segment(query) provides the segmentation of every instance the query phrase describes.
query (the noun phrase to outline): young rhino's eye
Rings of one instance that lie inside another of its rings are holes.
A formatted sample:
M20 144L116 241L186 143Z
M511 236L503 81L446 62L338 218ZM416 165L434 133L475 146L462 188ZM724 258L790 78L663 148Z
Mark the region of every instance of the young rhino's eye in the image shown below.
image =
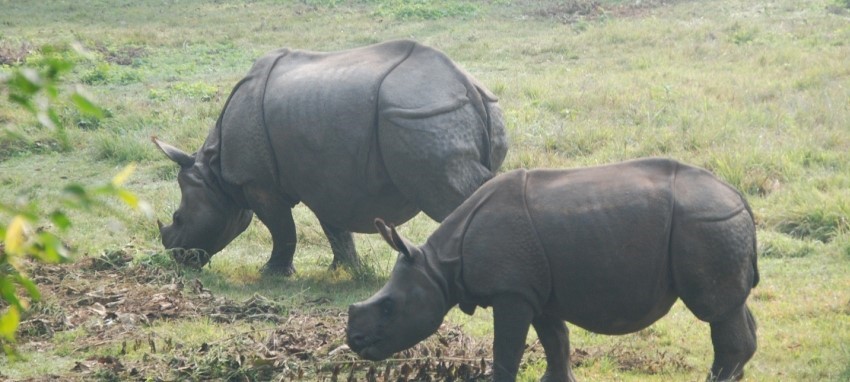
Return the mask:
M389 316L392 314L394 307L394 302L393 300L389 298L385 298L379 303L381 314L384 316Z

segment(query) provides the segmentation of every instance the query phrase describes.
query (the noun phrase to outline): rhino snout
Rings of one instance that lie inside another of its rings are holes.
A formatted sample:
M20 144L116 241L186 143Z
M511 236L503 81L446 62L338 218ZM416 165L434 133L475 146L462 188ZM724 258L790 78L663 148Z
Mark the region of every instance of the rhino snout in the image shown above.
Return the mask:
M372 337L362 333L356 332L352 332L348 334L347 343L351 350L358 353L376 341Z
M363 352L370 346L378 342L377 336L368 334L372 326L368 324L370 320L365 316L367 307L362 303L349 305L349 315L347 329L347 336L346 341L351 350L363 357L369 359L368 355Z

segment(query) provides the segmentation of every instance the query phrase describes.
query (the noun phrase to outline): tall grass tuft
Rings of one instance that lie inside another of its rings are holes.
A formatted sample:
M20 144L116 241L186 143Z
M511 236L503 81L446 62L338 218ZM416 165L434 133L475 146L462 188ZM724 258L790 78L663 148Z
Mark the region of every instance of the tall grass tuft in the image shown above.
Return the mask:
M795 258L806 257L818 254L824 250L824 246L820 241L816 241L794 238L785 234L779 233L772 231L760 231L758 239L759 245L758 253L760 257L771 258Z
M795 192L789 200L783 201L779 204L774 204L772 213L764 218L767 226L779 232L798 238L817 240L824 243L828 243L837 237L850 233L850 200L842 192L828 193L812 188L806 188Z
M375 13L379 16L388 16L402 20L435 20L450 17L457 17L466 18L473 17L478 13L479 8L474 2L441 0L436 1L416 0L393 0L380 2Z
M141 162L158 157L149 143L149 140L142 137L134 138L136 137L123 135L117 132L110 132L97 135L93 140L93 146L95 159L111 161L117 163Z

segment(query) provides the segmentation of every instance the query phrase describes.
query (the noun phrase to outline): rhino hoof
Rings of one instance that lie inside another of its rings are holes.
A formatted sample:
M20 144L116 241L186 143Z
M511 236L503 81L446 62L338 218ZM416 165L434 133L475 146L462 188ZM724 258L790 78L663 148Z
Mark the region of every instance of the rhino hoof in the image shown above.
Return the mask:
M358 261L350 262L352 261L340 261L334 260L329 268L330 271L334 271L340 268L350 270L356 270L361 268L362 264Z
M274 264L268 261L261 269L263 276L283 276L287 277L292 275L296 273L295 267L291 264L286 265Z

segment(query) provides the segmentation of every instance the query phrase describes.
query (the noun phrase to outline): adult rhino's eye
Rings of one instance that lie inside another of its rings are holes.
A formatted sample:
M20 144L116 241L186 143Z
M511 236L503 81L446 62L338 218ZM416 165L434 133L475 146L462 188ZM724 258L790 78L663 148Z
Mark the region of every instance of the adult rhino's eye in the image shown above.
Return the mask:
M389 298L385 298L379 303L381 314L384 316L390 316L392 313L394 309L394 302L393 300Z

